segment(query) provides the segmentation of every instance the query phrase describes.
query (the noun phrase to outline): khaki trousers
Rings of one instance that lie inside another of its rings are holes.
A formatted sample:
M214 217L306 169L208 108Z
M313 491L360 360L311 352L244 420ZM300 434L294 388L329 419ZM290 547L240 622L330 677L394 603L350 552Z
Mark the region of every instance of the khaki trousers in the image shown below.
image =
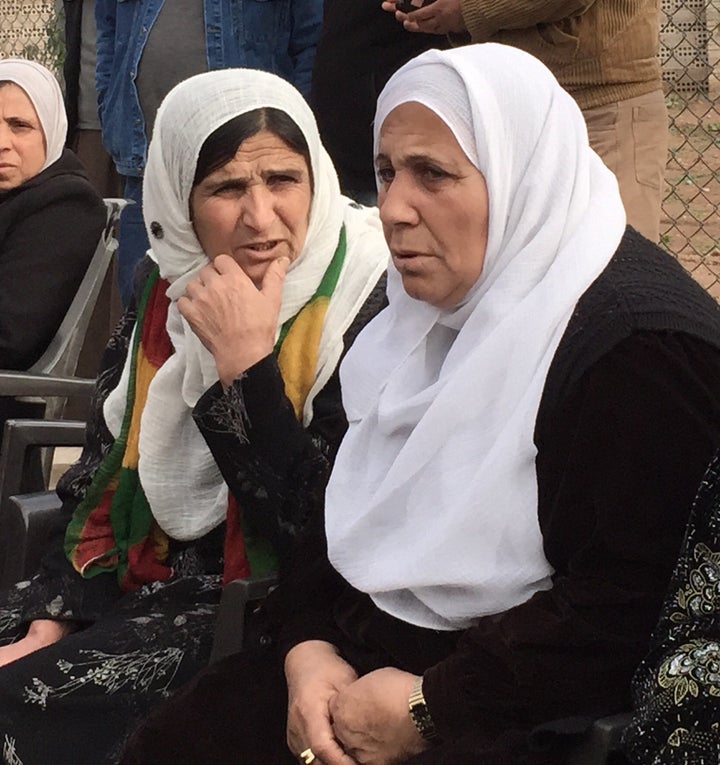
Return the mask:
M591 145L612 172L616 175L629 224L653 242L659 241L661 208L664 191L664 176L668 144L668 119L663 93L659 90L648 94L609 105L584 110Z

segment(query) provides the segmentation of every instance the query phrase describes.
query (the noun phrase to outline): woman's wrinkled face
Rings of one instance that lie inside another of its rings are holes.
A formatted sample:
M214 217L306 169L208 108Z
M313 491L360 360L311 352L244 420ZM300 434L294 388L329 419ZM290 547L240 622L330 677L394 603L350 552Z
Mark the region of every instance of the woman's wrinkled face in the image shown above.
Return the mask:
M259 288L269 263L285 255L293 262L302 252L308 229L312 193L309 169L304 157L292 149L274 133L263 130L243 141L233 159L203 179L192 191L190 200L191 216L197 237L207 256L212 260L220 254L230 255Z
M41 124L31 100L23 89L14 83L0 85L0 191L7 191L20 185L39 173L45 161L46 156L45 139Z
M451 308L461 302L481 274L487 245L488 227L488 194L484 177L465 155L449 127L433 111L416 102L407 102L392 110L381 126L376 168L379 179L378 207L394 265L400 274L405 291L412 297L443 309Z

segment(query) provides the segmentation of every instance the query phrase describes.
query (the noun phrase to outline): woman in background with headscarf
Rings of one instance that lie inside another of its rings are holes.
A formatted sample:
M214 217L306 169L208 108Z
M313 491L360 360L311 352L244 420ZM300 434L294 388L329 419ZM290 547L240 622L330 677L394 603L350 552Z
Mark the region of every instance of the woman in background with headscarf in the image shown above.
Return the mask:
M87 179L81 164L71 152L64 149L67 125L61 90L53 74L37 63L20 59L0 59L0 368L24 370L28 368L40 357L57 330L76 292L97 245L105 220L105 207Z
M698 484L720 438L720 309L677 262L627 225L615 178L589 146L582 114L544 65L510 46L487 44L423 53L396 72L380 95L374 126L380 215L393 260L388 275L388 306L363 330L340 367L342 397L349 424L332 471L323 505L292 557L293 564L265 603L265 638L209 669L138 731L123 764L320 763L324 765L506 765L563 764L569 744L594 718L630 708L630 680L656 621Z
M145 179L145 215L152 248L135 300L111 339L98 380L94 414L82 456L58 483L64 510L41 570L30 582L17 583L0 612L0 733L13 757L27 765L97 765L116 762L127 731L144 713L208 663L222 581L273 570L306 518L307 500L321 496L345 425L336 368L347 345L384 302L383 275L389 258L376 208L362 208L341 195L333 166L320 141L313 115L300 93L280 77L259 71L230 69L198 75L174 87L158 112Z

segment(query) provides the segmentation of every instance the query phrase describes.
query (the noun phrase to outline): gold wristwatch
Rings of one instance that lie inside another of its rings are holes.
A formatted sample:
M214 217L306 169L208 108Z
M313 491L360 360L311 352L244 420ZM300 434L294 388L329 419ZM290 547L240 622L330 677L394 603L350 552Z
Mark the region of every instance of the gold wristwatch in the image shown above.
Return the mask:
M416 728L420 734L426 741L436 743L439 739L436 729L425 700L422 689L423 677L418 677L413 684L408 703L410 716Z

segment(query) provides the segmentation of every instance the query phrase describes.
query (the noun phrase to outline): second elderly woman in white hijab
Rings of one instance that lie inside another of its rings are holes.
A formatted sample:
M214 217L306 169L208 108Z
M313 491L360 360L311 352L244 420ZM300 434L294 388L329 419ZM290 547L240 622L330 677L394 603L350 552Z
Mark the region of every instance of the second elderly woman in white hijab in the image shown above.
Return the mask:
M172 90L159 110L145 180L147 226L152 245L146 280L137 284L137 302L111 340L99 378L95 414L80 461L60 480L63 515L39 574L6 594L0 615L0 734L16 761L31 765L97 765L116 762L128 728L171 690L208 663L222 581L274 569L305 519L308 501L321 495L345 424L335 369L346 346L384 301L384 286L376 286L387 265L387 251L376 209L362 208L340 195L337 178L305 100L290 84L271 74L249 70L223 70L192 77Z
M25 370L38 360L56 332L75 295L94 252L105 222L105 207L87 179L84 169L74 154L64 148L67 124L61 90L54 75L40 64L22 59L2 59L0 63L0 368Z
M319 511L288 572L266 603L268 639L212 668L138 732L125 763L267 763L487 765L564 762L568 741L596 717L630 708L630 681L657 618L696 489L720 437L720 309L671 257L627 226L615 178L590 148L581 112L542 63L511 47L491 44L424 53L395 73L379 98L375 125L380 214L394 263L388 274L389 306L364 329L341 365L342 396L349 424L327 487L324 525Z

